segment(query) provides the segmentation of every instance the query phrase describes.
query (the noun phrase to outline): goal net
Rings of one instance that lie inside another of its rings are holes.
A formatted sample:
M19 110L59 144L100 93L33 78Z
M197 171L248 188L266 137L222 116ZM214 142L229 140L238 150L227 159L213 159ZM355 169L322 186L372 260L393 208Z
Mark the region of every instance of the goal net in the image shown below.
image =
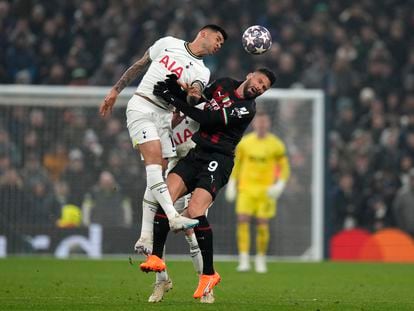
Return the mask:
M145 169L136 152L132 149L125 123L125 106L135 88L127 88L120 95L111 117L102 120L98 113L98 106L109 88L93 87L78 87L24 86L0 86L0 257L17 253L50 253L62 257L77 253L98 257L107 254L130 253L138 236L141 219L141 201L145 188ZM323 94L319 90L285 90L271 89L258 99L258 105L270 114L272 121L272 131L286 143L291 169L291 176L285 190L278 203L277 217L271 220L271 231L268 256L300 260L321 260L323 256L323 185L324 167L323 162L324 144ZM237 255L235 205L225 202L222 190L208 215L214 231L215 255ZM188 254L188 248L181 234L170 234L167 247L169 254ZM253 254L255 248L254 223L251 227Z

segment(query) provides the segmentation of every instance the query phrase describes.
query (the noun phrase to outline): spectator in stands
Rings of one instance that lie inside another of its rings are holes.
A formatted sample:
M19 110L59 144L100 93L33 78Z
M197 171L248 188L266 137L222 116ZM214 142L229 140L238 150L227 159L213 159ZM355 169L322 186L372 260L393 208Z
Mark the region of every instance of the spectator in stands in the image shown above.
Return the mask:
M393 203L393 212L395 221L398 228L414 236L414 204L413 206L414 198L414 169L411 169L409 173L409 184L406 186L401 188L398 192Z
M104 170L100 175L98 183L93 188L91 192L87 193L82 205L83 219L84 224L88 225L91 223L97 223L107 227L118 227L116 226L129 227L132 223L132 213L130 201L122 192L112 174Z
M84 111L80 109L69 109L64 113L63 124L63 139L66 146L70 146L70 148L81 148L84 134L87 129L87 125L88 121Z
M11 226L15 226L17 224L28 223L30 219L27 212L30 202L29 194L24 190L23 181L16 170L11 168L0 174L0 226L3 228L7 228Z
M46 153L43 159L43 166L47 169L51 179L55 182L59 180L63 172L64 172L69 161L68 156L68 152L66 146L61 142L57 142L52 144L50 148Z
M8 155L10 160L11 160L12 165L16 166L20 166L21 160L21 152L17 147L14 142L10 140L10 136L8 132L4 129L0 128L0 149L3 154L7 154Z
M50 189L51 185L47 183L47 181L43 179L32 179L30 183L30 202L28 206L26 206L27 213L30 215L28 224L45 225L50 225L54 226L60 212L60 207L54 195L53 189Z
M39 156L34 153L30 153L26 155L24 165L21 171L21 175L24 181L25 188L30 188L33 181L37 181L40 180L46 183L49 183L49 176L46 169L43 166Z
M12 168L10 157L7 151L1 147L0 148L0 177L6 173L6 171L7 171Z
M332 211L333 217L333 224L335 232L345 229L352 229L359 225L358 223L360 216L360 211L359 211L361 200L360 192L355 188L353 175L348 172L344 172L339 178L338 187L334 193L333 198L332 205L335 209Z
M68 184L70 191L69 198L69 202L78 206L81 206L84 196L89 190L93 184L92 172L89 171L85 165L82 152L78 149L72 149L69 154L69 163L62 177L63 180Z

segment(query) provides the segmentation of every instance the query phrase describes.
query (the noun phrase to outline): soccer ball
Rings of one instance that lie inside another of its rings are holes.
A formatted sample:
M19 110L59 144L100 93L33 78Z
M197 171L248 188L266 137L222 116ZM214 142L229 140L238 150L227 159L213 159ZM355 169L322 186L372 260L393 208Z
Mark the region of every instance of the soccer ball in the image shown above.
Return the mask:
M242 43L244 48L248 53L257 55L265 52L270 49L272 44L272 40L270 32L264 27L259 25L251 26L244 31L242 38Z

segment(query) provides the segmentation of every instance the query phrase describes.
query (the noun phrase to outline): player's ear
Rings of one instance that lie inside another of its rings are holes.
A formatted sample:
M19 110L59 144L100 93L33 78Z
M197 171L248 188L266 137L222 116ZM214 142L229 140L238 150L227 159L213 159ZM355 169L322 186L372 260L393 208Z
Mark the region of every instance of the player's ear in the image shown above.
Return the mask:
M207 37L209 33L209 29L204 29L200 31L200 35L202 38L206 38Z

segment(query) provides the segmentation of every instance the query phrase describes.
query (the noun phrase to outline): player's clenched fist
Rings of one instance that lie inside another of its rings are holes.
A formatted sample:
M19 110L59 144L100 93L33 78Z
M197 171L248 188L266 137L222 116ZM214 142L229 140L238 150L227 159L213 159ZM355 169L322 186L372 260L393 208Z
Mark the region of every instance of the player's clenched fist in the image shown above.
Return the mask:
M111 90L105 98L103 102L101 103L99 111L102 117L106 116L108 112L111 113L116 100L119 93L114 89L111 89Z

